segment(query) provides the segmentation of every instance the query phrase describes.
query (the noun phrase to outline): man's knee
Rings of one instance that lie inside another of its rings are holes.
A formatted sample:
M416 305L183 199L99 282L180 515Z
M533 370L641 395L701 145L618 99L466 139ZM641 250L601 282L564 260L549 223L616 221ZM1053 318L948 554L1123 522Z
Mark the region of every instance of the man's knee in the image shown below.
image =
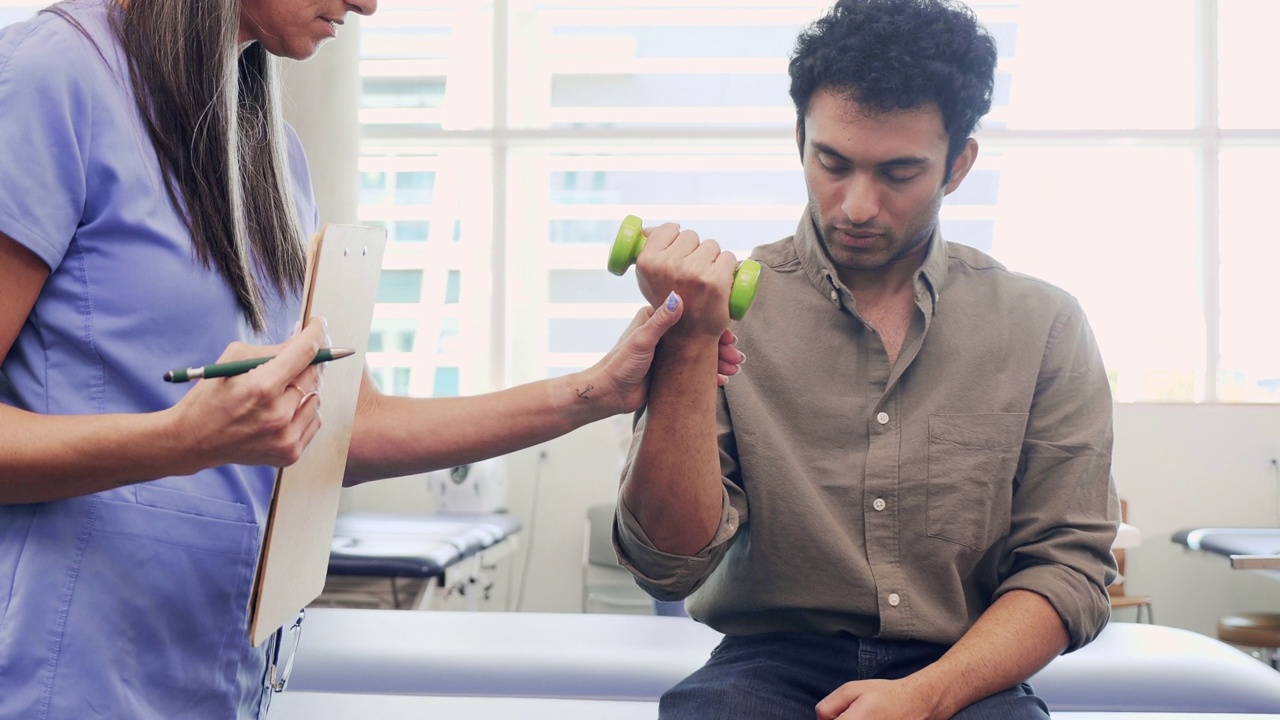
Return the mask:
M1030 685L1024 683L1018 686L991 696L972 704L953 716L953 720L1048 720L1050 716L1047 706L1041 698L1035 695Z

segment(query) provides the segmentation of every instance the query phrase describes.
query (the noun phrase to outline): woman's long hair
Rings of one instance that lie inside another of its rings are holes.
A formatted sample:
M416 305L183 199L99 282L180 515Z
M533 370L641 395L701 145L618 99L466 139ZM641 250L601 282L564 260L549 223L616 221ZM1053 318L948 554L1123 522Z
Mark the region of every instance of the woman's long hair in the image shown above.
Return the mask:
M112 21L126 56L138 106L156 151L168 194L192 236L196 256L207 268L216 268L236 294L245 317L257 332L267 326L259 280L267 281L279 296L301 289L305 272L305 244L291 187L280 111L277 61L257 42L239 50L239 0L130 0L112 9ZM255 277L252 260L256 260L260 277Z

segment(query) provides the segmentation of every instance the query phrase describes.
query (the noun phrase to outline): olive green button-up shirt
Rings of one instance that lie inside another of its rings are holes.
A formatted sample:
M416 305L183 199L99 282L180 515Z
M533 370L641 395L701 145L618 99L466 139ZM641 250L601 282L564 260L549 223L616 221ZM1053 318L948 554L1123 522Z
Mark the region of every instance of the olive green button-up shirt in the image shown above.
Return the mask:
M620 504L614 536L620 559L653 596L669 601L686 597L691 616L726 634L803 631L953 644L1002 593L1019 588L1043 595L1062 617L1073 650L1092 640L1110 616L1106 588L1116 573L1110 549L1119 517L1111 478L1112 406L1108 381L1088 322L1074 297L1042 281L1010 271L982 252L932 236L925 261L914 277L917 311L896 363L892 364L875 330L859 316L852 296L838 279L807 215L793 237L759 248L751 255L763 264L758 293L749 314L733 328L748 359L719 395L718 430L724 499L720 528L708 547L692 558L658 552L625 505ZM645 430L640 417L633 452Z

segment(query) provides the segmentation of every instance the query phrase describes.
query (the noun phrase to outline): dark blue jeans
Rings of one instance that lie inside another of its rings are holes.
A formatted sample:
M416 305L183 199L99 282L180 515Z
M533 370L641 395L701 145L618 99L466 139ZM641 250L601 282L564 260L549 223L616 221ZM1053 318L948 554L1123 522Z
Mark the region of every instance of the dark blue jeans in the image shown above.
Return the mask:
M704 666L665 693L660 700L659 720L815 720L815 705L845 682L867 679L897 679L910 675L937 660L948 648L924 642L859 639L848 635L831 636L802 633L770 633L724 638ZM957 720L1039 720L1049 717L1048 708L1025 683L975 703L953 717Z

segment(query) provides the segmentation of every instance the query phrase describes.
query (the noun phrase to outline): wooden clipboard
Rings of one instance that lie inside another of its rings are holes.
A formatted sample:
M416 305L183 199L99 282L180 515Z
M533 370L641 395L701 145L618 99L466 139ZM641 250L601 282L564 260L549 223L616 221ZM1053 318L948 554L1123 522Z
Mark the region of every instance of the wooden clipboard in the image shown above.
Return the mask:
M323 590L365 358L386 238L386 230L352 225L327 225L312 239L304 297L303 323L315 316L325 317L332 346L356 349L355 355L325 364L321 392L322 427L296 462L278 472L249 606L251 642L255 647L289 622Z

